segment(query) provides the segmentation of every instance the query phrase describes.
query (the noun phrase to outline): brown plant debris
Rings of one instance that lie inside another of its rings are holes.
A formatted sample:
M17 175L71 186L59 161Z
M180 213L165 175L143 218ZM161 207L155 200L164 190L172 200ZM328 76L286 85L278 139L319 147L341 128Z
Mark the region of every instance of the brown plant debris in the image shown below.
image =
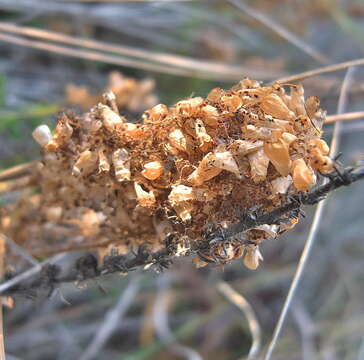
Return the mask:
M213 89L206 98L196 97L180 101L172 107L160 104L144 112L141 124L130 123L106 104L100 103L81 116L65 113L60 116L53 134L44 124L36 129L32 135L42 148L43 156L33 175L39 187L38 193L23 198L1 217L1 230L34 254L41 255L49 249L79 246L101 242L100 255L115 247L123 254L142 245L150 251L163 251L165 238L172 234L176 255L183 255L196 248L214 233L214 239L209 242L209 251L198 251L197 266L211 262L225 264L235 258L244 257L244 264L251 269L257 268L262 257L258 247L263 240L275 237L296 225L298 216L293 213L282 214L280 221L258 223L230 241L217 241L216 232L223 234L238 225L246 214L269 213L286 205L292 197L307 192L316 183L318 174L332 171L333 164L328 156L329 148L321 137L325 112L320 109L318 99L313 97L305 99L302 85L288 85L288 94L282 85L263 86L255 80L245 79L229 90Z
M126 77L116 71L110 73L107 85L104 91L107 92L111 91L116 96L116 104L119 110L127 110L133 113L139 113L157 104L158 98L155 94L155 81L149 78L144 79L139 81L135 79ZM86 86L78 86L74 84L70 84L66 87L65 92L66 102L71 105L77 106L83 110L87 110L99 102L103 100L103 94L92 94Z

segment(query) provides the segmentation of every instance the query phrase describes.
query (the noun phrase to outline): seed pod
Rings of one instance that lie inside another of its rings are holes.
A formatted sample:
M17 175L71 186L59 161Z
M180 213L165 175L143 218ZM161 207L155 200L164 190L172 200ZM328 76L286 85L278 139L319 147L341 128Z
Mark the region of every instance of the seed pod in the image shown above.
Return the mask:
M138 139L143 136L144 132L144 127L139 124L129 123L125 123L120 126L120 127L122 130L122 134L132 138L134 139Z
M207 151L213 146L213 142L211 137L207 134L206 129L203 122L199 119L198 118L195 122L195 132L200 145L199 146L202 151Z
M45 215L48 221L55 222L59 221L61 219L63 210L61 206L52 206L46 208L46 212Z
M218 110L214 107L210 105L206 105L201 108L201 116L205 124L212 127L216 127L218 124L218 120L219 114Z
M235 95L229 95L227 96L222 96L221 99L222 104L225 105L229 112L236 112L242 105L242 100L239 96Z
M175 106L177 113L183 116L188 116L188 117L196 115L196 114L199 110L204 100L200 97L194 97L196 98L192 98L185 100L179 101Z
M163 168L164 170L162 163L158 161L152 161L154 162L149 162L145 164L144 165L144 169L141 173L143 176L149 180L155 180L161 176L163 172Z
M271 94L269 95L264 97L261 102L261 109L267 114L269 114L279 119L287 120L291 120L295 118L295 114L291 111L280 97L276 94Z
M116 180L120 182L127 181L131 180L130 163L130 158L128 153L127 150L123 149L119 149L114 152L112 156L112 160L114 168Z
M291 86L291 90L290 99L288 106L296 115L301 116L299 115L305 116L307 115L306 111L304 95L304 91L303 86L299 84L300 85Z
M247 245L245 249L245 253L243 261L245 266L250 269L252 270L256 270L259 266L259 262L263 260L263 258L259 250L259 249L258 245Z
M288 176L290 171L292 162L289 155L289 147L292 142L298 138L294 135L289 133L283 133L278 139L277 141L273 142L266 142L264 145L264 151L265 153L273 164L277 171L283 176Z
M286 194L290 185L291 185L293 181L291 176L289 175L286 177L280 177L271 181L273 194Z
M169 195L168 199L172 205L172 206L180 202L193 200L195 199L194 192L193 188L183 185L174 185L176 186L172 186L172 190Z
M266 156L263 149L259 149L259 150L252 153L248 154L248 159L250 164L252 180L257 183L262 181L266 179L269 162L269 158Z
M99 164L99 173L104 172L109 172L110 168L110 164L108 159L105 153L105 149L100 149L98 150Z
M191 214L195 206L191 202L191 200L195 200L195 197L193 188L183 185L172 186L172 190L168 197L168 199L174 209L179 217L184 221L190 220L192 216Z
M244 156L248 154L256 151L262 148L264 144L263 141L257 140L258 141L244 140L235 140L230 146L231 152L235 155Z
M293 161L292 166L292 171L293 183L296 189L302 191L307 191L311 185L313 185L316 181L313 172L307 165L303 159L298 159Z
M169 111L167 106L163 104L159 104L150 109L151 110L146 111L147 117L151 122L158 122L160 121L168 115Z
M221 88L213 88L209 93L207 97L208 100L212 102L219 102L221 98L225 93Z
M136 193L138 204L143 207L153 207L156 203L156 199L154 194L152 190L148 192L143 189L141 185L135 182L134 184L134 188Z
M216 147L214 154L215 155L215 159L213 163L214 166L220 169L237 174L238 176L240 173L238 166L231 152L226 150L226 147L223 145Z
M186 152L187 152L187 141L181 129L174 129L169 135L169 141L172 146L173 147L181 151Z
M40 125L33 131L32 135L33 137L38 143L41 147L45 147L48 143L50 143L53 137L49 128L47 125Z
M205 182L213 178L219 174L219 173L223 170L215 166L215 162L216 158L215 154L210 152L206 155L205 156L200 162L197 169L189 176L188 181L195 185L201 185Z
M98 157L96 153L89 151L91 150L87 150L83 152L82 152L73 167L72 174L72 175L77 176L81 175L86 176L90 174L93 170L95 170Z
M121 117L107 106L102 104L98 104L97 108L99 112L101 118L106 129L111 132L115 131L122 124L123 124L125 119Z

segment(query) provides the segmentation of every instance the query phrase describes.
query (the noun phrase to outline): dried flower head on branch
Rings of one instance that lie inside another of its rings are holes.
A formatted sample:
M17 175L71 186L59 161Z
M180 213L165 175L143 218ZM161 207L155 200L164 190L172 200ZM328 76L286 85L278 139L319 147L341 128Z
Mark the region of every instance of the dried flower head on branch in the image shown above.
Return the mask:
M127 272L140 265L155 265L160 269L167 267L173 257L195 253L194 261L199 267L210 263L225 264L241 256L249 269L256 269L262 259L258 246L266 239L273 238L294 227L299 219L302 205L315 203L334 188L351 183L361 177L352 169L346 169L342 174L336 171L334 163L328 156L329 148L321 136L325 113L319 106L319 100L315 97L304 98L303 86L294 84L265 86L254 80L245 79L229 90L213 89L206 98L196 97L181 101L171 107L160 104L146 111L140 124L130 123L106 103L99 103L81 117L66 113L61 115L53 134L45 125L36 128L32 135L42 148L43 156L31 176L39 191L9 207L1 220L1 231L35 255L45 255L49 249L97 247L101 265L95 265L94 276L116 271ZM320 175L326 174L331 180L328 184L314 187ZM130 249L138 249L135 255L130 254Z

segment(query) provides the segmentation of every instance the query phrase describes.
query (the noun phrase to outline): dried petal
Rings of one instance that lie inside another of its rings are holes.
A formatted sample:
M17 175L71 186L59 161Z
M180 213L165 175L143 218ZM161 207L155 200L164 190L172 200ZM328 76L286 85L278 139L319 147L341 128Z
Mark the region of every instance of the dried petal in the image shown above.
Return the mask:
M142 127L140 124L128 123L123 123L120 128L122 129L124 135L126 135L132 138L137 139L141 137L144 133L143 125Z
M222 104L223 104L227 107L228 111L232 112L236 112L242 105L242 100L239 96L235 95L230 95L228 96L222 96L221 99Z

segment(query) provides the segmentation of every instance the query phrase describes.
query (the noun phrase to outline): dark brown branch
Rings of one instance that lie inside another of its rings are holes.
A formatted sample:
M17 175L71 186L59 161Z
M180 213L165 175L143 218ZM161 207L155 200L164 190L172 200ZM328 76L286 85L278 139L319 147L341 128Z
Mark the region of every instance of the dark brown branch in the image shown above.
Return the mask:
M46 264L39 273L30 280L12 285L0 294L5 295L24 295L30 297L37 297L40 293L51 294L54 289L65 283L75 282L77 283L114 273L127 273L140 267L148 265L158 271L168 268L177 252L176 240L179 234L170 234L165 240L165 247L157 252L152 252L145 246L140 246L137 252L126 255L114 253L105 257L101 266L94 255L88 254L78 259L72 271L67 274L62 274L62 270L58 265ZM191 243L191 249L187 255L196 254L208 254L212 247L212 243L219 241L225 242L239 235L243 245L244 240L241 234L260 225L267 224L278 224L288 217L299 216L303 205L314 205L321 201L331 192L340 187L349 185L364 178L364 165L356 167L347 167L341 170L337 170L325 175L327 182L314 188L310 191L291 197L289 202L269 213L255 213L242 216L241 221L225 229L218 229L199 242Z

